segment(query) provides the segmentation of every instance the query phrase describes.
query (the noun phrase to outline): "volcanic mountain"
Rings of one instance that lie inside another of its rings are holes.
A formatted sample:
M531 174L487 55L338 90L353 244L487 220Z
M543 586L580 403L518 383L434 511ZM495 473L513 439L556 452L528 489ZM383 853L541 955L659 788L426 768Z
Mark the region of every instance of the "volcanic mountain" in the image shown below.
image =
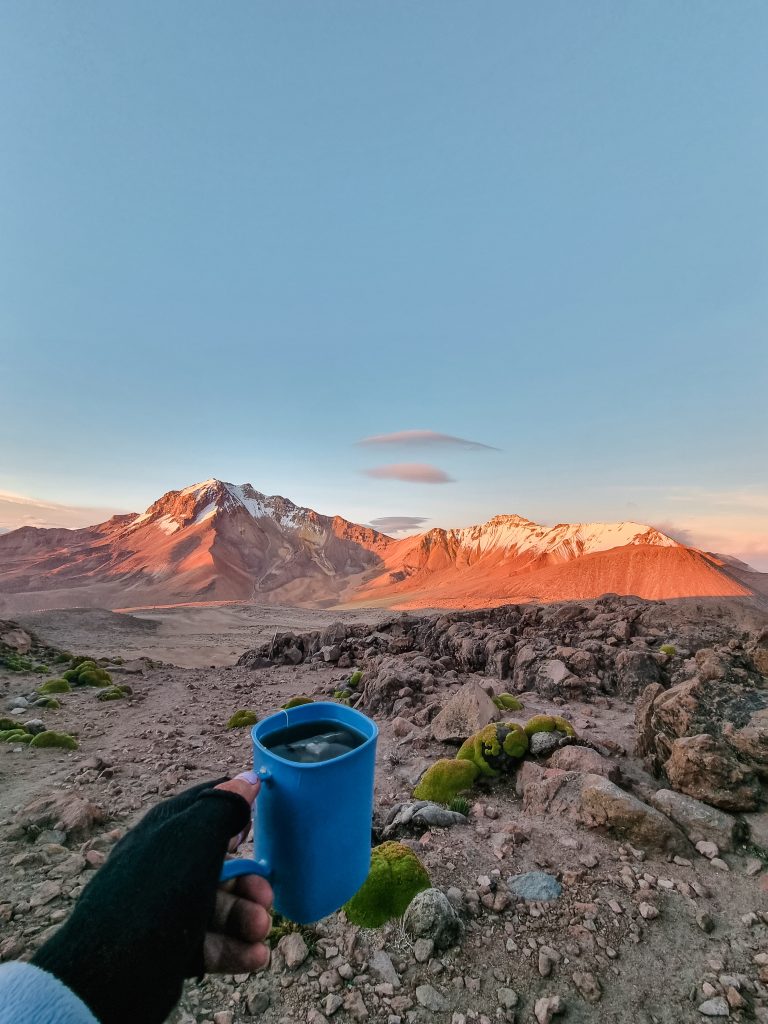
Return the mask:
M18 610L81 606L121 607L139 605L231 600L270 603L322 605L335 602L348 585L380 564L380 555L393 541L375 530L299 507L284 497L263 495L248 484L239 486L212 479L180 490L168 492L141 514L119 515L97 526L74 530L24 527L0 536L0 603Z
M118 608L177 603L231 601L313 606L346 604L400 607L477 607L530 600L552 601L591 598L609 592L655 598L706 596L745 596L766 591L767 574L734 569L725 559L680 544L652 527L631 522L572 524L545 527L515 515L500 515L481 525L454 530L435 529L400 541L339 517L326 517L278 496L267 497L248 484L236 485L213 479L165 494L142 514L118 515L99 525L76 530L23 527L0 536L0 612L80 606Z

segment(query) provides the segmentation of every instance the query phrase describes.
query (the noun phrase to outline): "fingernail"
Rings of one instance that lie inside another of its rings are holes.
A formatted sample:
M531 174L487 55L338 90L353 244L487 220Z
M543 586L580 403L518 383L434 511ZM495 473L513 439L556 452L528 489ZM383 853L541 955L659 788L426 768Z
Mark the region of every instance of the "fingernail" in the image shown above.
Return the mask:
M258 773L252 770L237 774L236 779L241 779L252 785L256 785L260 780Z

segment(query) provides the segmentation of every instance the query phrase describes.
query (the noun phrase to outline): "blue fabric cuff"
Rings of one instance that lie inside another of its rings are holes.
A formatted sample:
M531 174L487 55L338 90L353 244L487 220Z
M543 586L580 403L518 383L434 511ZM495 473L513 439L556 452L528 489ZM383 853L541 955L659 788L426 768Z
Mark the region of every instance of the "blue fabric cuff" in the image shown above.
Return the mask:
M31 964L19 962L11 962L0 966L0 1024L90 1024L100 1024L85 1004L73 992L54 976Z

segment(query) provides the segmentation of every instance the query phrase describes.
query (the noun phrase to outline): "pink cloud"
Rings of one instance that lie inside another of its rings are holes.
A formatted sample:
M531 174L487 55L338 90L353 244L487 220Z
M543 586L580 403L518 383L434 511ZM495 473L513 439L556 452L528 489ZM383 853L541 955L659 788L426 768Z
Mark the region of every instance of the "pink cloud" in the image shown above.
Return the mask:
M439 484L453 482L452 478L448 476L445 472L437 467L420 463L400 463L375 467L363 470L366 475L379 479L393 479L413 483Z
M381 446L385 445L416 446L454 446L472 450L498 450L489 445L466 439L429 430L405 430L366 438L355 443L362 446Z

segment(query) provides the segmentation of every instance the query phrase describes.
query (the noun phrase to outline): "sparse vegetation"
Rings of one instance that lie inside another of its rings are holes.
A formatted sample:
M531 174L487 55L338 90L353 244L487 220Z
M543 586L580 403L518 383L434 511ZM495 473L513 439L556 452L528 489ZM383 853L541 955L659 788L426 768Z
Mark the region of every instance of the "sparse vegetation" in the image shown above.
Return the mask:
M66 693L70 692L72 688L69 682L62 678L55 678L45 682L39 687L37 692L42 696L59 693Z
M228 721L226 727L228 729L243 728L253 726L259 721L259 717L254 711L246 709L242 709L235 712Z
M31 738L30 746L36 748L61 748L71 750L79 749L77 739L69 734L50 730L39 733Z
M303 695L299 695L292 698L281 706L283 710L287 710L291 708L315 702L313 700L313 699Z
M447 804L448 810L468 816L470 809L470 803L468 799L461 796L456 796Z
M415 895L431 885L429 875L419 859L408 847L398 842L386 842L372 850L369 875L360 890L343 908L350 923L370 928L377 928L394 918L401 917Z
M125 698L133 694L132 688L124 685L114 685L101 689L97 696L97 700L106 702Z
M428 768L413 791L414 799L433 801L437 803L447 804L458 795L472 786L480 772L476 764L470 760L440 759Z
M63 678L74 686L108 687L112 684L111 676L105 669L89 659L73 659L77 664L63 673Z
M676 647L672 644L665 644L661 645L659 649L661 653L671 657L677 653Z
M523 709L523 705L517 698L510 694L506 693L503 693L493 698L493 702L499 709L507 711L518 711Z

